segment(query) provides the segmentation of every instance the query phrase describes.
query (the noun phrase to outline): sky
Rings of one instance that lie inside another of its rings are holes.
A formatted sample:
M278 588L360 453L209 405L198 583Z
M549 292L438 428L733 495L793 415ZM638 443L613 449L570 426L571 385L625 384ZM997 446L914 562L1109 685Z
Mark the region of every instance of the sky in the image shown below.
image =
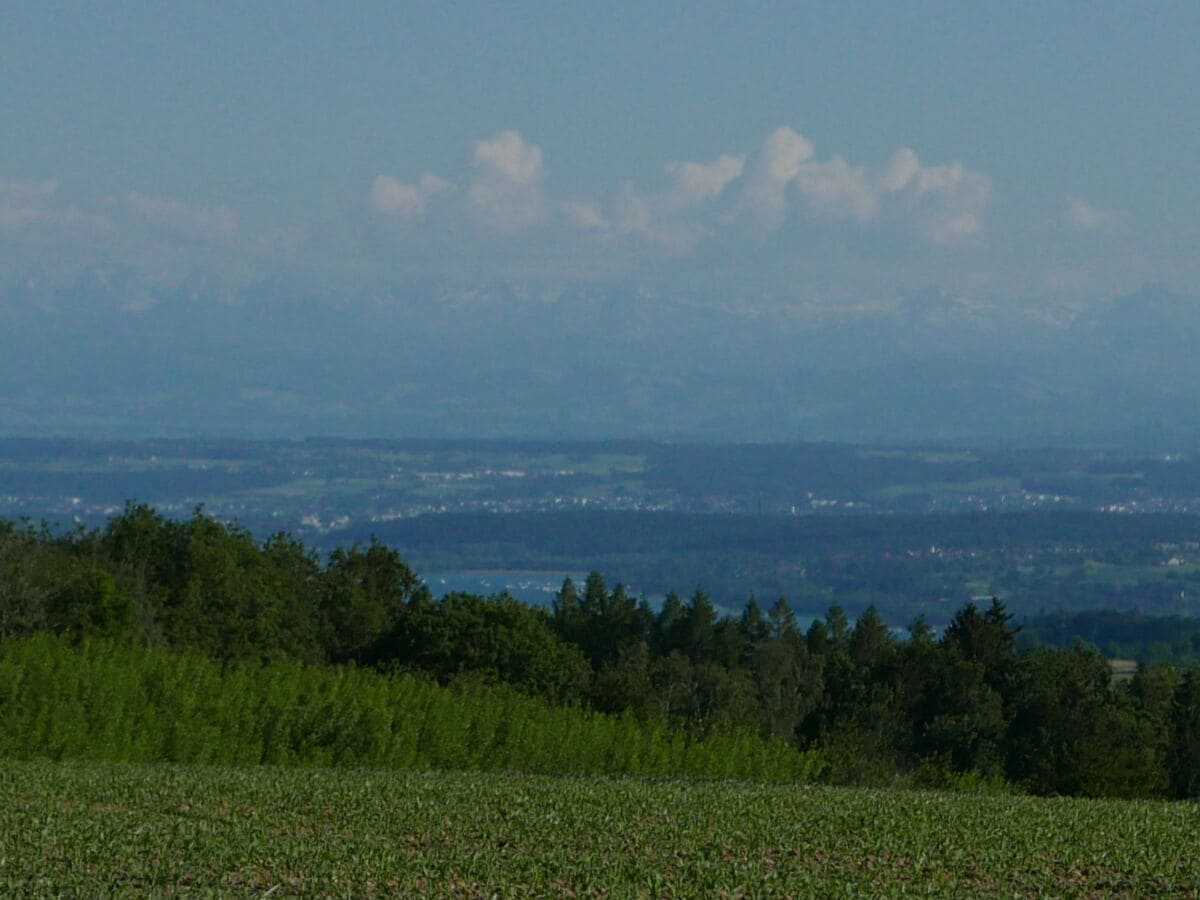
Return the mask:
M67 282L88 267L126 268L165 283L199 272L235 285L283 276L340 288L428 279L470 284L515 283L550 289L569 284L617 283L744 304L863 303L932 286L983 297L1088 301L1153 283L1193 294L1200 284L1200 3L920 3L384 3L32 3L0 2L0 280L38 276Z

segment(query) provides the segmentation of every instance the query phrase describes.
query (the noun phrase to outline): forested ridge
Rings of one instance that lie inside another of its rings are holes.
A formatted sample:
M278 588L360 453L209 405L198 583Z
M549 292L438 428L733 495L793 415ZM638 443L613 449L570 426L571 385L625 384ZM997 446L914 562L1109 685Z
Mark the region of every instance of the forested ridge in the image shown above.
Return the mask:
M547 710L577 707L700 741L750 734L815 754L821 764L802 768L835 783L958 785L1054 794L1193 797L1200 795L1200 670L1143 665L1130 680L1115 684L1107 659L1088 645L1017 652L1017 630L1003 603L963 606L940 636L918 619L901 641L872 608L851 623L837 606L802 630L783 599L762 606L751 599L737 615L721 615L702 590L686 598L672 594L656 609L593 572L581 586L565 582L551 610L528 606L510 597L451 594L437 600L393 548L373 541L320 555L284 533L259 542L245 530L196 512L184 522L169 519L144 506L131 505L102 528L59 534L20 523L0 522L0 649L25 679L65 669L27 661L81 652L145 667L148 652L211 660L219 671L277 672L278 667L378 669L382 680L416 677L459 689L509 690L529 696ZM15 723L23 694L9 690L0 709ZM288 694L292 707L314 693ZM145 697L147 681L134 679Z

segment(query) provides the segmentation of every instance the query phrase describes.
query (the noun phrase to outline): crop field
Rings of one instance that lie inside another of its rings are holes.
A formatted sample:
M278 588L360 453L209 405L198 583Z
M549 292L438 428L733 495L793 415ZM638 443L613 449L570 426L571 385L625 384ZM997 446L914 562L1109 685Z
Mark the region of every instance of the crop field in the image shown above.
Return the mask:
M2 762L0 766L0 895L226 895L610 896L1197 896L1200 877L1194 837L1200 832L1200 805L1181 803L1060 800L717 782L270 768L227 768Z

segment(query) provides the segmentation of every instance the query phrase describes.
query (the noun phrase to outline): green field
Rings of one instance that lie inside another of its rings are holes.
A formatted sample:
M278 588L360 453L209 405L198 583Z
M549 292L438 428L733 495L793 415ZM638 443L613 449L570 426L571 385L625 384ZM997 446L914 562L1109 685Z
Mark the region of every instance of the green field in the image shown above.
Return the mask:
M1193 839L1200 830L1200 807L1194 804L1040 799L720 782L319 769L235 768L27 762L0 762L0 895L311 895L530 896L1197 896L1200 866Z

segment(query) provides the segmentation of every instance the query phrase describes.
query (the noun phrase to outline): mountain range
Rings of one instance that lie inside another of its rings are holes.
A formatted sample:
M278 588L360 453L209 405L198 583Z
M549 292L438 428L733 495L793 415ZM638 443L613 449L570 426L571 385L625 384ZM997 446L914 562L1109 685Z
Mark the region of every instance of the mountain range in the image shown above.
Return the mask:
M1100 439L1141 443L1156 435L1200 436L1200 299L1150 285L1132 294L1072 306L960 297L934 288L876 305L756 309L662 296L626 286L572 288L548 293L508 286L485 288L419 282L340 294L278 279L230 291L199 275L169 287L154 286L131 272L89 269L68 285L51 285L32 275L0 288L0 434L82 436L157 435L644 438L729 441L1054 442Z

